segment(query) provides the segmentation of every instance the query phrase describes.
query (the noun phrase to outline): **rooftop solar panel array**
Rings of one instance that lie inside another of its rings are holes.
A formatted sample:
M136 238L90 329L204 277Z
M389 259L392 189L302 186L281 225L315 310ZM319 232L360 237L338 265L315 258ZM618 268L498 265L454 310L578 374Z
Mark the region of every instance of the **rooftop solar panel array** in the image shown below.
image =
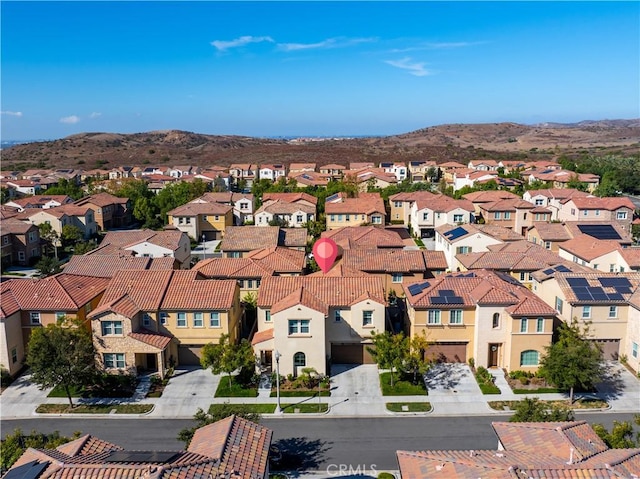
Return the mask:
M621 237L612 225L604 224L606 225L592 225L585 224L577 226L580 231L584 234L586 234L600 240L618 240L622 239Z
M408 288L409 292L412 296L419 294L425 289L431 286L429 282L424 282L422 283L414 284L409 286Z
M630 294L632 291L632 285L627 278L607 277L597 278L601 286L591 286L586 278L567 278L567 282L575 295L578 301L620 301L624 300L623 294ZM612 288L616 291L605 291L604 288Z
M444 233L443 236L450 240L454 240L460 237L464 236L469 233L462 227L458 227Z

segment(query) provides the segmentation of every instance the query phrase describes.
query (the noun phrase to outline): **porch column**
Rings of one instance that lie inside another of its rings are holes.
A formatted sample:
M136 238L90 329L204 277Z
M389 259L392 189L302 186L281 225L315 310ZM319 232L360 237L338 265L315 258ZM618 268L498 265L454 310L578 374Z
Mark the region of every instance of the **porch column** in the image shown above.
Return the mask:
M159 375L161 380L164 379L165 374L164 361L164 356L163 351L160 351L157 355L157 362Z

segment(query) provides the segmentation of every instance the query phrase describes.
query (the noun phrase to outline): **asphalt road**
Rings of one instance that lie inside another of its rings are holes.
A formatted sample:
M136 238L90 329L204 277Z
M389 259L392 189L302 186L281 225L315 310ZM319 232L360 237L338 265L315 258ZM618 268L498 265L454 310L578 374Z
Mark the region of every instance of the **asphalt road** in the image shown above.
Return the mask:
M508 416L493 416L444 417L336 418L263 418L260 423L274 431L272 444L278 446L283 453L287 468L308 471L323 471L343 465L370 470L397 469L395 450L458 449L496 449L497 439L490 425L492 421L507 420ZM27 431L52 432L57 430L64 435L71 435L75 430L90 434L132 450L179 450L185 446L175 438L179 430L193 425L193 421L172 419L149 419L35 418L23 420L3 420L0 424L2 437L18 428ZM632 420L633 414L587 413L577 414L577 418L611 427L614 421Z

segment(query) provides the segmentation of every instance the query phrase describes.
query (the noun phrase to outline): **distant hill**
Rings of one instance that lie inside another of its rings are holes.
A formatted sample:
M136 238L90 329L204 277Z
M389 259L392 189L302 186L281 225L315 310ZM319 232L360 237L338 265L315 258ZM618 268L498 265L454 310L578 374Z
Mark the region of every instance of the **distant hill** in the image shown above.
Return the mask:
M53 168L69 167L87 169L101 167L106 169L122 165L168 165L227 166L232 163L271 163L314 162L320 165L331 163L347 164L354 161L399 161L422 160L466 162L481 157L499 159L549 159L561 154L574 155L586 152L607 151L625 154L640 154L640 119L588 121L571 124L546 123L535 125L526 125L514 123L456 124L441 125L393 136L338 139L289 140L225 135L211 135L175 130L167 130L130 134L97 132L76 134L62 139L13 145L2 150L2 169Z

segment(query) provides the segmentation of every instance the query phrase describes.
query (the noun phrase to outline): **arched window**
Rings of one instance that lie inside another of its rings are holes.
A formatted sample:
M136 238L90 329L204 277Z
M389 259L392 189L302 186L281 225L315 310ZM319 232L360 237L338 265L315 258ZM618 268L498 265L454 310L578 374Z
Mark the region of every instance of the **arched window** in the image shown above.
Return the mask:
M520 366L537 366L539 363L539 355L538 351L532 350L526 350L521 352L520 359Z
M493 328L498 328L500 324L500 314L496 312L496 313L493 314L492 325Z
M297 352L294 356L294 366L297 367L302 367L306 366L306 357L305 353L301 352Z

